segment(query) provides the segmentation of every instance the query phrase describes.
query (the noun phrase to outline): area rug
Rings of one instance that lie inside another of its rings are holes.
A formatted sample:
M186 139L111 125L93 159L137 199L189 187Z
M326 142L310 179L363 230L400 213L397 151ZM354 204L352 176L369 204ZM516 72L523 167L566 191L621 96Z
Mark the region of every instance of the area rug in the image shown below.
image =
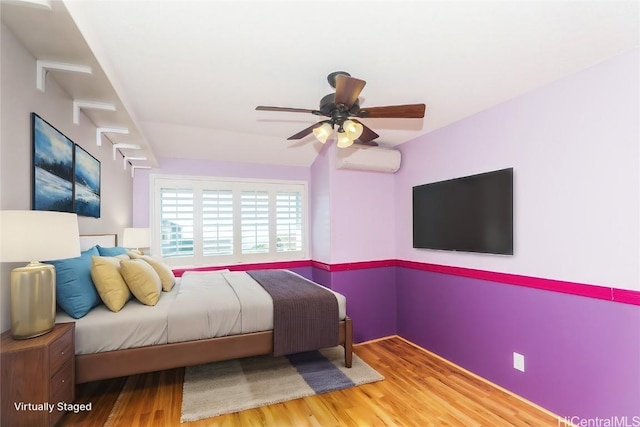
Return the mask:
M354 354L351 368L344 367L344 349L339 346L333 348L281 357L261 356L214 363L186 368L184 381L181 422L193 421L318 394L343 389L377 381L385 378Z

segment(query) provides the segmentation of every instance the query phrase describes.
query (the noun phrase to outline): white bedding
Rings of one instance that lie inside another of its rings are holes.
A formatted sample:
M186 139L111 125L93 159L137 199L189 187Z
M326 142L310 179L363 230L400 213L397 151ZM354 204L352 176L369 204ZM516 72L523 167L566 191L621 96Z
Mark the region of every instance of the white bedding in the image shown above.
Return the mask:
M156 306L148 306L141 303L132 297L119 312L112 312L104 305L100 305L91 310L87 315L79 319L74 319L59 309L56 318L56 323L63 322L76 322L75 339L76 354L84 354L167 343L167 316L171 305L181 285L181 280L177 279L176 284L170 292L163 292Z
M76 354L87 354L145 346L202 339L269 330L273 328L273 309L271 296L245 272L231 272L227 270L205 272L186 272L170 292L163 292L157 305L152 307L143 305L133 298L116 314L103 305L96 307L81 319L74 319L62 312L57 313L56 322L76 322L75 340ZM346 297L328 289L335 295L338 302L340 321L346 317Z

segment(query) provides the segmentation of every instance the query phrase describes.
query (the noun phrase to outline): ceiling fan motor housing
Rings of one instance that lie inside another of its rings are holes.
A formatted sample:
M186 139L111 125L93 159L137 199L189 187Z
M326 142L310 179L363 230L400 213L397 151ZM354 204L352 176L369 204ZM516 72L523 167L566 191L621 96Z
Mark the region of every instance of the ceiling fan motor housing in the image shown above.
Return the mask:
M337 71L330 73L327 77L327 79L331 87L336 88L336 77L339 75L351 76L352 75L347 72L343 71Z
M320 102L319 109L323 114L329 117L330 117L333 109L335 109L335 93L330 93L322 98Z
M335 102L335 93L330 93L322 98L320 102L319 111L324 115L331 118L331 123L340 125L351 116L356 115L359 110L359 102L356 100L350 108L344 104L336 105Z

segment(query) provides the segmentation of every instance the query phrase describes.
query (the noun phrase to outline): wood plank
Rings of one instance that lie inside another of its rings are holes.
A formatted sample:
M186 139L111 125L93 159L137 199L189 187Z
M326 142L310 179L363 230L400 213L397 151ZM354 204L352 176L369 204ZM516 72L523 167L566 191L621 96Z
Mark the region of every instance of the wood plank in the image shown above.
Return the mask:
M384 381L324 394L198 421L180 424L180 417L184 369L175 369L117 379L98 381L77 386L77 403L92 402L93 410L88 413L67 413L58 426L103 425L110 416L108 426L175 426L194 427L213 426L228 427L251 426L399 426L434 426L439 425L464 426L558 426L558 417L511 394L448 362L398 337L392 337L354 346L356 354L385 376Z

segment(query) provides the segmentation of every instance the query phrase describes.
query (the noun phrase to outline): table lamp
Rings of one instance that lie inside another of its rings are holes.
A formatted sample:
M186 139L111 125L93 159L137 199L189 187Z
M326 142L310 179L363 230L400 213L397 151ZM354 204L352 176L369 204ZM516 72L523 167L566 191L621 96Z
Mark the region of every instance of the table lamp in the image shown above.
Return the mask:
M56 281L55 266L42 263L38 260L50 260L70 258L80 256L79 230L76 214L59 212L27 210L0 210L0 262L31 262L26 266L13 269L11 273L11 332L14 339L32 338L50 332L55 325L56 303Z
M123 234L123 247L127 248L131 248L136 250L142 254L145 254L140 248L149 248L150 243L149 234L149 228L125 228Z

